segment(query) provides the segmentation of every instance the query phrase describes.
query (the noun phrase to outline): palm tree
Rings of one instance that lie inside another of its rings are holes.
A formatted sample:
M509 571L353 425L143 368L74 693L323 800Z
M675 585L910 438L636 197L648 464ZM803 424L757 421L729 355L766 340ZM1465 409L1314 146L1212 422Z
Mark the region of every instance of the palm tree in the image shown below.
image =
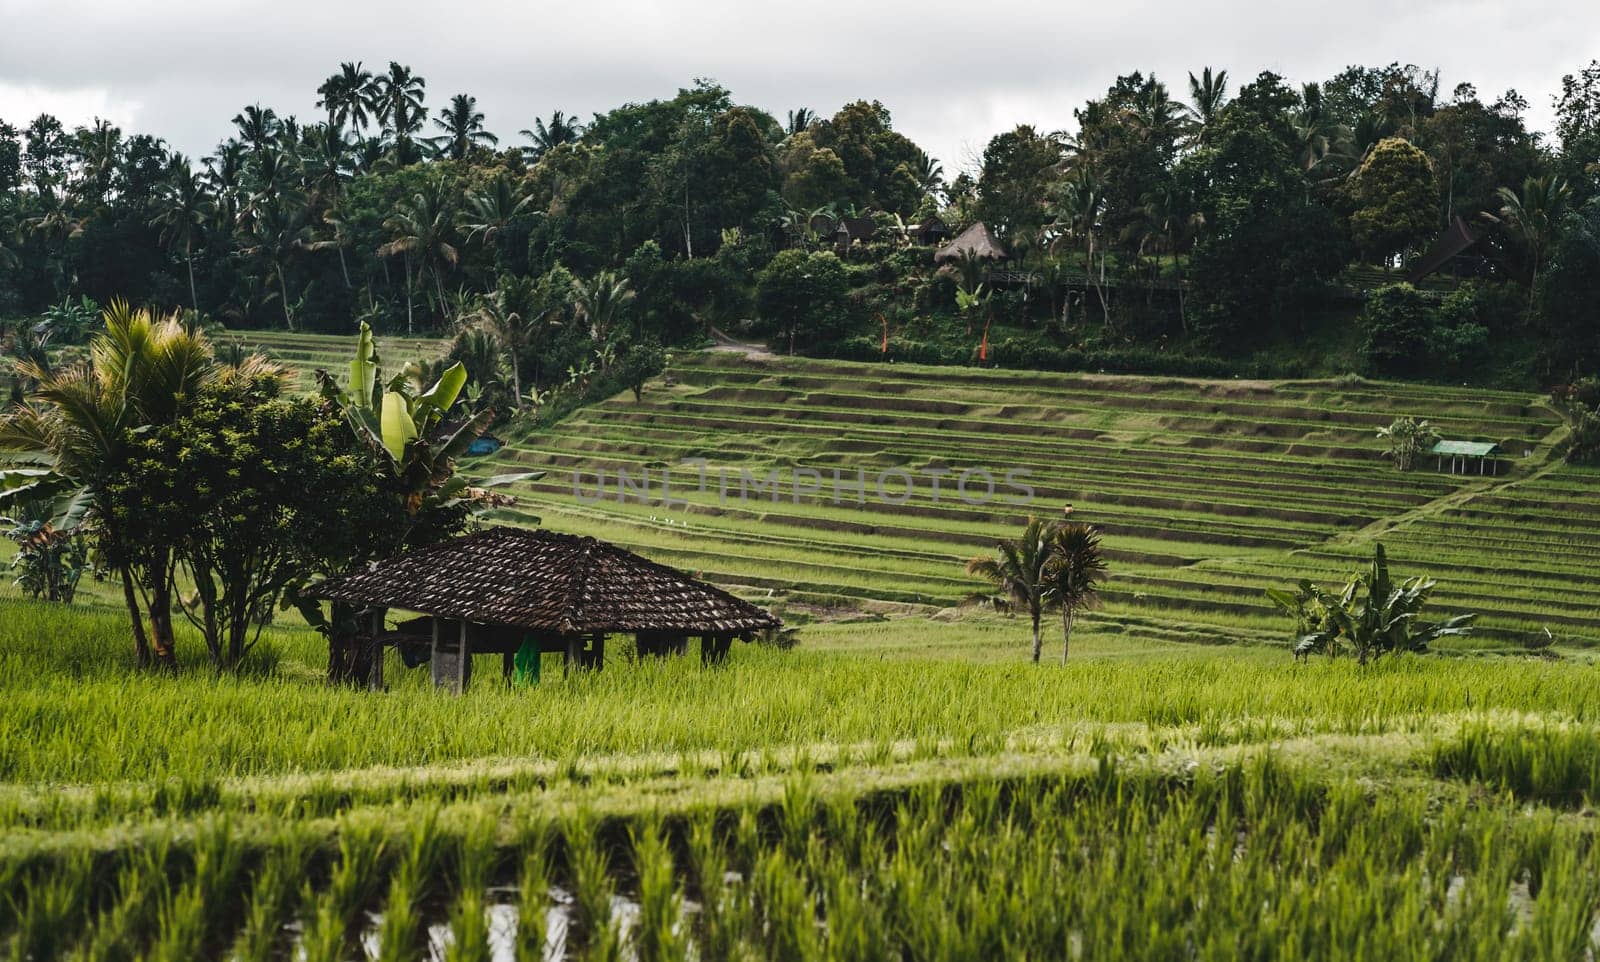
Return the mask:
M1099 584L1106 576L1107 564L1102 552L1099 533L1092 525L1079 522L1067 522L1054 527L1048 536L1047 557L1044 572L1044 598L1046 603L1056 606L1061 613L1063 636L1063 664L1067 660L1073 623L1079 613L1097 602Z
M576 286L574 294L574 306L578 315L589 325L593 339L601 345L607 344L616 326L628 306L635 298L635 293L628 285L626 278L611 271L602 270L586 281L580 280Z
M919 150L917 162L912 168L912 173L916 178L923 195L932 198L937 202L941 199L944 188L944 173L941 162Z
M801 107L787 112L787 122L785 130L786 136L791 136L806 131L817 121L814 114L809 108Z
M196 175L188 160L180 154L173 154L167 185L157 199L152 223L161 228L163 241L170 246L181 248L185 258L191 295L191 308L199 311L194 270L194 244L215 214L214 205L202 178Z
M263 258L267 264L266 281L276 281L286 324L290 332L295 330L295 303L290 299L287 278L293 259L302 251L309 249L312 239L304 208L295 194L286 194L273 202L253 206L248 222L249 245L244 249L245 253Z
M406 147L412 137L422 126L425 119L424 104L426 83L424 78L414 75L409 67L391 61L387 72L373 80L375 115L394 139L397 151L403 163L408 160Z
M120 574L139 666L176 666L172 620L172 545L157 543L130 544L116 528L117 521L101 509L106 491L101 487L122 455L126 439L136 428L169 424L198 389L216 375L211 349L203 334L185 329L176 317L157 318L146 310L131 310L125 302L114 302L104 313L105 330L91 342L87 361L50 371L24 364L21 373L39 383L33 401L0 418L0 448L30 451L49 464L49 474L30 492L0 483L7 496L58 495L62 516L74 524L87 517L104 532L109 563ZM140 588L147 594L141 610Z
M232 120L238 131L240 139L249 146L251 153L258 154L276 141L280 132L280 123L274 110L270 107L264 108L257 103L246 107L238 114Z
M1070 175L1062 181L1056 197L1056 226L1062 231L1061 238L1081 240L1085 254L1084 269L1099 298L1105 320L1109 325L1109 306L1095 268L1095 256L1096 240L1105 203L1100 181L1087 166L1081 165L1074 168Z
M358 132L364 130L370 122L372 73L362 68L361 62L341 62L339 73L330 76L318 89L319 99L316 105L327 110L329 127L343 127L348 124Z
M245 161L244 146L235 141L230 141L219 146L216 154L204 159L205 177L215 201L215 224L225 229L231 229L237 220L239 208L239 199L244 190Z
M1204 142L1206 132L1220 113L1227 99L1228 74L1226 70L1215 71L1209 66L1203 69L1201 76L1197 78L1193 73L1189 74L1190 103L1186 108L1186 112L1196 132L1196 141Z
M461 161L474 146L481 144L491 146L498 144L498 138L484 128L485 115L477 110L476 98L466 94L458 94L453 97L449 106L441 109L433 124L445 133L427 140L440 154Z
M1138 96L1132 109L1132 120L1135 128L1144 134L1147 139L1158 144L1173 144L1179 140L1189 108L1172 99L1166 84L1152 78Z
M486 189L469 193L467 198L470 209L464 226L468 229L467 242L479 240L486 246L494 242L511 220L523 213L533 200L532 195L523 192L520 185L507 175L501 174L494 179Z
M966 572L991 584L996 592L987 598L998 607L1024 608L1030 617L1032 631L1032 660L1036 665L1040 660L1042 645L1041 619L1045 604L1046 570L1052 525L1030 516L1021 536L1015 540L1004 539L997 542L995 557L972 557L966 564Z
M420 278L424 272L432 272L441 312L445 309L444 274L459 262L459 251L451 241L453 236L455 185L445 177L441 177L427 189L415 193L410 200L400 203L384 224L392 239L377 250L380 256L403 255L405 259L408 333L414 333L412 306L412 264L416 262L416 275Z
M506 277L492 294L479 299L471 318L485 334L492 338L510 371L515 408L520 410L523 402L520 377L520 358L543 334L547 326L549 308L527 316L513 308L514 304L528 304L533 283L531 279Z
M532 142L521 149L530 161L536 161L547 152L562 144L575 143L582 137L585 129L583 125L568 117L562 111L558 110L552 113L548 127L542 119L536 118L534 128L520 130L519 134Z
M1503 205L1497 214L1485 212L1483 217L1502 227L1527 250L1531 263L1529 297L1532 301L1547 252L1556 239L1571 198L1571 189L1562 177L1551 175L1525 179L1520 194L1507 187L1500 187L1497 193Z

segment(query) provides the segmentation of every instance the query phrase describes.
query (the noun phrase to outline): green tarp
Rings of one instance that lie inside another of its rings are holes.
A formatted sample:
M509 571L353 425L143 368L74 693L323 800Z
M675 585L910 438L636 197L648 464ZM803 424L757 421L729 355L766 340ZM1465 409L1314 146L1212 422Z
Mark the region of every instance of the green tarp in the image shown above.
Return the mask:
M542 657L541 647L536 639L526 638L514 656L512 681L515 686L524 687L539 684L540 680Z

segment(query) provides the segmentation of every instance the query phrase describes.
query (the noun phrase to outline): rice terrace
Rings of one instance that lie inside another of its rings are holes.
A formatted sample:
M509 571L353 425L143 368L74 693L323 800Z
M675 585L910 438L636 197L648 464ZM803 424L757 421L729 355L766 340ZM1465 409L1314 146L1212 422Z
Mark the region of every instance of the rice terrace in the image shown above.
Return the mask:
M1553 114L1413 65L1351 66L1322 81L1199 67L1173 86L1143 70L942 164L910 135L944 141L957 106L891 112L875 99L771 113L705 78L660 99L548 113L514 138L494 135L474 95L440 96L409 65L342 62L293 113L254 102L195 145L45 110L0 138L0 962L512 962L516 960L1585 960L1600 957L1600 61L1558 78Z

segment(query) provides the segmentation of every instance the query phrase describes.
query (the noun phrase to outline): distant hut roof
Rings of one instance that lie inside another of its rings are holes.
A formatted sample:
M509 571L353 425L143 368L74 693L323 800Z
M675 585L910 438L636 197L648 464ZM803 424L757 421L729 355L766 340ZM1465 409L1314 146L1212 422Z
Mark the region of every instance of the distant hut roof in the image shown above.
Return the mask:
M1481 238L1475 234L1461 217L1457 216L1425 254L1414 263L1407 277L1407 282L1415 284L1444 267L1451 260L1476 244Z
M1436 443L1429 453L1445 456L1489 457L1499 452L1499 445L1492 443L1442 440Z
M949 244L937 251L934 256L935 263L943 263L956 261L969 254L983 259L994 260L1003 259L1009 255L1004 246L983 221L974 223L962 232Z
M859 241L864 243L870 240L876 231L876 221L870 215L860 217L844 217L838 222L837 233L841 235L840 240L845 243L849 243Z
M568 634L596 633L669 632L684 634L745 632L780 626L779 618L726 592L598 539L536 530L496 527L409 552L316 586L308 593L317 598L408 610L445 618Z

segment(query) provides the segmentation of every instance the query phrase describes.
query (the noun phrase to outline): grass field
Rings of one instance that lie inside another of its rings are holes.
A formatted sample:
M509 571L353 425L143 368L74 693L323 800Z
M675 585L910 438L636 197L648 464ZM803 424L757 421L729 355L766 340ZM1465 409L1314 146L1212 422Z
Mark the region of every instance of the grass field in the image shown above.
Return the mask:
M1595 524L1600 478L1554 461L1559 422L1535 398L1399 385L1215 383L862 366L696 354L674 362L675 384L599 404L507 448L485 471L515 462L551 471L507 517L613 539L777 605L802 629L797 649L740 644L723 667L682 658L636 662L615 649L605 671L565 674L552 656L537 688L507 689L488 655L463 698L440 693L391 653L383 694L326 686L322 639L285 614L238 676L212 676L187 625L179 631L187 668L173 677L134 674L124 616L107 584L89 584L71 609L24 601L0 587L0 958L17 960L992 959L1593 959L1600 950L1600 688L1589 648L1600 638ZM1066 503L1104 528L1115 571L1105 606L1075 632L1070 664L1029 665L1024 624L956 604L972 590L960 562L1013 530L1029 507L932 499L925 469L1029 468L1041 515ZM1296 662L1260 591L1304 574L1330 578L1358 565L1380 536L1403 571L1440 576L1440 607L1483 612L1484 633L1440 655ZM923 481L904 505L840 503L816 494L745 503L696 491L685 457L738 471L905 468ZM1451 436L1496 439L1519 453L1512 472L1492 479L1394 471L1379 459L1373 428L1402 412L1431 418ZM675 505L578 498L570 472L673 467ZM347 339L280 335L272 351L298 370L342 368ZM1561 643L1544 657L1526 657L1517 644L1549 628ZM416 343L380 345L397 363Z

